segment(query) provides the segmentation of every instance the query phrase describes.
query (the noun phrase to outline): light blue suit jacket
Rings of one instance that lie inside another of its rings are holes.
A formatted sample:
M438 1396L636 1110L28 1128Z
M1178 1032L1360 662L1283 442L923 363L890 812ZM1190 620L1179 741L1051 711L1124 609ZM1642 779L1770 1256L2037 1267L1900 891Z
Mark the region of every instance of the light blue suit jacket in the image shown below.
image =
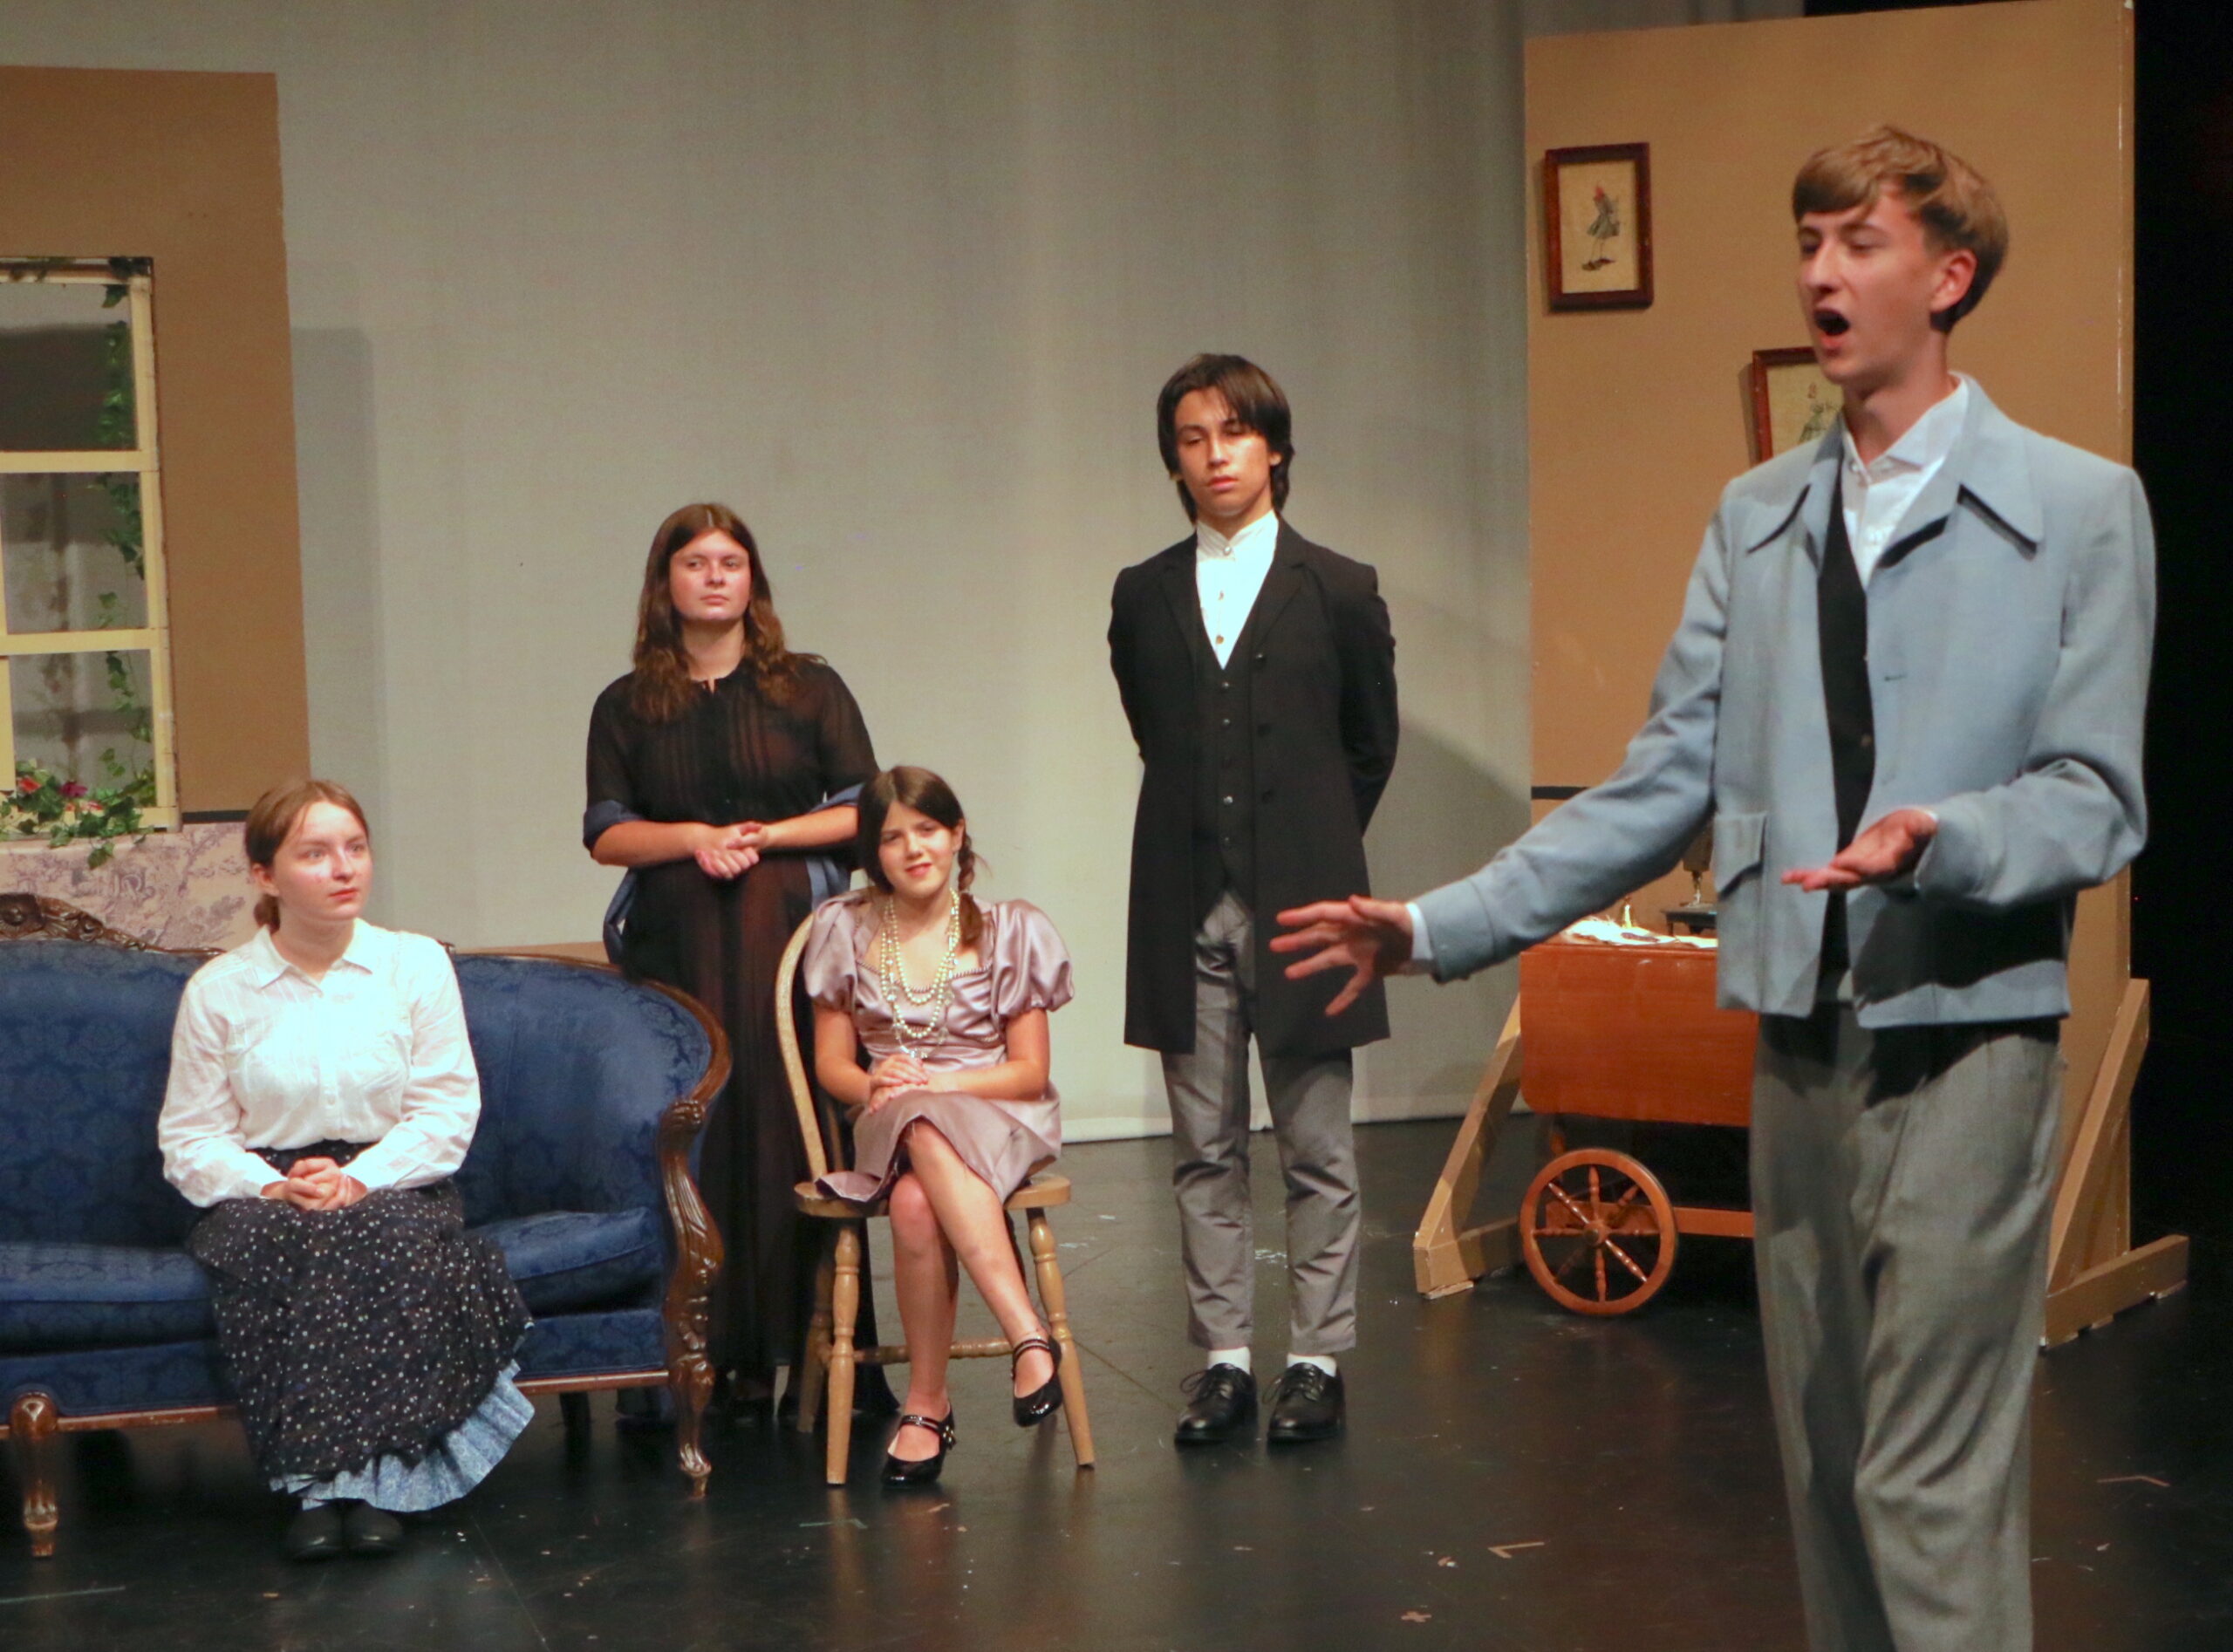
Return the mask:
M2154 537L2143 491L2131 470L2017 426L1974 386L1963 428L1950 455L1910 509L1866 588L1876 764L1864 823L1905 805L1935 809L1940 827L1909 880L1848 896L1852 993L1861 1023L1873 1027L2056 1017L2069 1011L2065 963L2078 891L2111 877L2141 850L2146 832L2140 752L2154 617ZM1718 997L1724 1007L1805 1016L1816 1001L1827 896L1782 884L1786 870L1823 865L1838 850L1834 783L1818 640L1817 577L1843 452L1841 429L1815 446L1781 455L1731 482L1704 537L1678 627L1655 679L1649 716L1614 776L1565 804L1472 876L1419 898L1437 980L1499 963L1668 870L1711 816L1719 911Z

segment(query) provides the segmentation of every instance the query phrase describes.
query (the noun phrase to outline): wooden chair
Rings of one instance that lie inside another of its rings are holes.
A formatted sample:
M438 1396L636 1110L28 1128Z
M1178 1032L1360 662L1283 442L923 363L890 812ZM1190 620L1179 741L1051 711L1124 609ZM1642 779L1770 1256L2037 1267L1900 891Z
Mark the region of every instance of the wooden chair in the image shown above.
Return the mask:
M795 1187L795 1204L801 1214L828 1225L818 1274L796 1426L811 1432L826 1396L829 1415L825 1473L828 1485L841 1485L847 1478L853 1393L857 1366L905 1364L910 1355L905 1344L857 1348L854 1341L862 1286L865 1218L886 1214L883 1202L866 1206L826 1196L816 1183L833 1167L846 1168L842 1132L817 1103L803 1063L790 1007L796 970L811 924L810 918L793 934L781 959L775 989L779 1041L809 1165L809 1178ZM1068 1319L1065 1291L1048 1211L1069 1202L1070 1183L1062 1175L1041 1171L1007 1199L1006 1211L1025 1212L1039 1295L1050 1336L1059 1345L1062 1410L1078 1467L1091 1468L1094 1456L1081 1362ZM1007 1357L1012 1350L1003 1337L955 1341L949 1355L955 1359Z

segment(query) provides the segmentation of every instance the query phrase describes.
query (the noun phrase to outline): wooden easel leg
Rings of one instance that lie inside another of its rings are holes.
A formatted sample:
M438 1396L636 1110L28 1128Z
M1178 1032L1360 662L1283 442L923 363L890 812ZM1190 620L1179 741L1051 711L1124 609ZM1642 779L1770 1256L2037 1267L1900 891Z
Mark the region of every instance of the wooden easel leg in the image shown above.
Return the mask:
M1436 1297L1471 1288L1476 1277L1518 1259L1515 1224L1510 1218L1468 1231L1462 1228L1477 1194L1481 1171L1517 1097L1521 1069L1520 1011L1516 1000L1431 1196L1412 1245L1417 1288L1426 1296Z
M1029 1238L1041 1301L1047 1315L1050 1335L1062 1351L1058 1376L1063 1397L1063 1410L1078 1467L1093 1467L1095 1457L1080 1355L1067 1314L1066 1293L1051 1225L1043 1210L1033 1209L1028 1214Z
M24 1524L31 1539L33 1556L41 1560L53 1557L58 1517L51 1472L51 1440L58 1427L58 1417L51 1395L34 1389L17 1397L10 1415L10 1437L14 1444L18 1475L24 1488Z
M860 1223L848 1221L840 1225L835 1245L831 1340L826 1399L829 1413L825 1478L828 1485L843 1485L847 1478L856 1371L855 1332L858 1312L863 1235Z
M805 1346L796 1426L800 1432L811 1433L816 1425L824 1396L830 1352L835 1262L835 1234L826 1236L816 1275L814 1307Z

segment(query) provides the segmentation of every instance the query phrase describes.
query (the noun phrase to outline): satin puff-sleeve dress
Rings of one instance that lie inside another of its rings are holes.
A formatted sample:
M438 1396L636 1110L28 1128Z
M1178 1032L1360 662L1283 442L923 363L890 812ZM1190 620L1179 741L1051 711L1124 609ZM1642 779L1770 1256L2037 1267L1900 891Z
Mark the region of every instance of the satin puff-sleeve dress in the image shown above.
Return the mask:
M1029 1101L992 1099L961 1091L914 1091L899 1094L877 1109L854 1116L854 1167L821 1178L827 1194L864 1203L882 1198L902 1168L900 1147L909 1125L928 1119L1003 1200L1060 1153L1060 1100L1050 1082L1041 1097ZM979 902L985 920L974 966L955 975L940 1042L920 1057L926 1068L940 1073L995 1066L1007 1061L1007 1024L1032 1010L1056 1010L1073 997L1069 955L1048 918L1027 901ZM806 992L816 1005L848 1013L871 1065L900 1047L872 951L877 910L876 897L857 894L828 901L816 911L801 971Z

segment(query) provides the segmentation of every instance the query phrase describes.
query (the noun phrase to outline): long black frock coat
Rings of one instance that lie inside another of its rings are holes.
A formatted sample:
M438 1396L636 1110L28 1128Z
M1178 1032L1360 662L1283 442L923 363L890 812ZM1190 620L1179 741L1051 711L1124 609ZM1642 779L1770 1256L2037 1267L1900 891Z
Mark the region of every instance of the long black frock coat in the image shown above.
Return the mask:
M1271 567L1233 659L1251 671L1255 816L1253 926L1256 960L1255 1035L1265 1054L1302 1056L1355 1048L1388 1036L1384 993L1377 983L1338 1018L1322 1013L1347 976L1338 970L1290 982L1282 972L1290 959L1267 952L1280 909L1369 891L1362 837L1392 769L1399 736L1393 636L1373 568L1312 543L1282 521ZM1194 538L1191 536L1117 576L1109 634L1113 672L1144 768L1137 808L1131 857L1125 1037L1128 1044L1169 1053L1191 1052L1196 1034L1193 940L1202 905L1194 885L1193 813L1198 729L1195 636L1202 631Z

